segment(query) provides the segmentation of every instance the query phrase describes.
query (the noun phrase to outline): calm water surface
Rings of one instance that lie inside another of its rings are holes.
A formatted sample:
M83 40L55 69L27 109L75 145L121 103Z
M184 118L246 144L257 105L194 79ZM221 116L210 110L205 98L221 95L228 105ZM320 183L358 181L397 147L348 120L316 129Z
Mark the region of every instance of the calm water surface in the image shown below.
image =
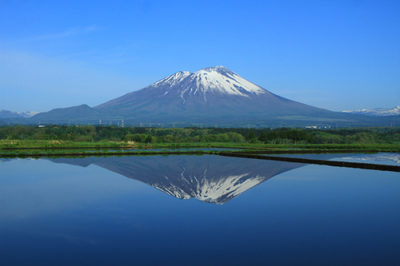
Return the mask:
M155 264L190 265L339 265L400 265L400 177L399 173L248 159L207 156L144 156L68 158L32 160L28 159L0 160L0 265L151 265Z

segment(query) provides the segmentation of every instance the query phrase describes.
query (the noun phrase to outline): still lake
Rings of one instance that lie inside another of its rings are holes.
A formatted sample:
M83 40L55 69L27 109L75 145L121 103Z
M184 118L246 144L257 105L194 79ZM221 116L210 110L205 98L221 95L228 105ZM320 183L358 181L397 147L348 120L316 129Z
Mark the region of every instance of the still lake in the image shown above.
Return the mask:
M377 171L241 158L220 157L215 155L179 156L135 156L40 159L0 159L0 265L261 265L400 265L400 174L395 172ZM348 161L352 155L340 155ZM328 160L339 155L325 155ZM363 155L357 154L355 160L361 160Z

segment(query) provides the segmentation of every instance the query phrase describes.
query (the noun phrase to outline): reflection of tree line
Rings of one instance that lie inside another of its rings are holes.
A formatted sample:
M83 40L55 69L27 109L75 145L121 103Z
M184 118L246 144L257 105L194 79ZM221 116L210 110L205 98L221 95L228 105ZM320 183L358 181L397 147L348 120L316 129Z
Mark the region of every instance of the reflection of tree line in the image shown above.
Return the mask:
M86 166L94 164L127 177L146 183L172 196L182 199L196 198L203 201L220 204L224 203L253 187L267 180L272 177L292 169L302 166L304 164L268 161L261 161L249 159L220 157L220 156L147 156L140 157L136 156L126 156L124 157L90 157L78 159L66 158L53 159L52 161L58 163L66 163L75 165Z
M157 128L135 127L95 126L47 126L43 127L29 126L8 126L4 127L0 127L0 139L29 140L61 140L84 141L132 141L144 143L165 143L200 142L227 142L238 143L242 142L259 143L280 143L287 144L294 143L317 144L372 144L376 143L383 144L390 144L394 143L400 139L400 128L372 129L368 128L348 129L310 129L290 128L268 129L228 128Z

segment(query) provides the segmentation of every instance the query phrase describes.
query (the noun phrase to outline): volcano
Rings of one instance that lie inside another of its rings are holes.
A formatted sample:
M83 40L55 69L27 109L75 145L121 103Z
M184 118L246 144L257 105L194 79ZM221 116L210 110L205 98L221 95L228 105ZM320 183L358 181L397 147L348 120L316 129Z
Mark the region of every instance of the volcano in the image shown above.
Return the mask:
M104 124L113 124L123 121L127 125L164 126L208 126L241 127L245 126L262 127L321 125L360 125L360 121L365 121L367 118L351 114L330 111L290 100L275 94L247 80L223 66L216 66L202 69L193 73L186 71L180 71L164 78L140 90L134 91L94 107L83 105L72 107L55 109L45 113L41 113L33 117L30 121L45 123L85 123L98 124L100 120Z

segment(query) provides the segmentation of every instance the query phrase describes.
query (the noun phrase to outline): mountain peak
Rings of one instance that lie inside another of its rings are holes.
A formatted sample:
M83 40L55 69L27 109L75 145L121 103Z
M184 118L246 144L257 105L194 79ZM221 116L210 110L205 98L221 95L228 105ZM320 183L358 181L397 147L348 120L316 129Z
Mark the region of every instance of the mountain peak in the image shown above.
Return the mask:
M237 96L249 97L252 95L265 94L267 91L241 77L224 66L213 66L211 67L203 68L193 73L186 71L177 72L151 85L150 87L162 89L162 95L166 95L175 92L184 102L187 97L199 95L203 95L203 100L206 101L207 99L206 95L213 94Z

